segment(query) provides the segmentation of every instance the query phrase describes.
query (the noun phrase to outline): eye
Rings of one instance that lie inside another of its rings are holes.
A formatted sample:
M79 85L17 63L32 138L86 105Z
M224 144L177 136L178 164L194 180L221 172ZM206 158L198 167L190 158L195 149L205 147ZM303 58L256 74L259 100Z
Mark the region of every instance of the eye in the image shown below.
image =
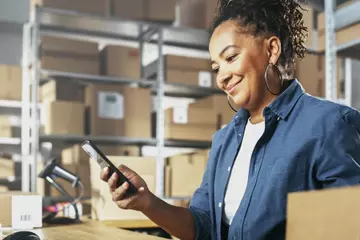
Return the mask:
M226 61L229 62L233 61L235 59L236 55L235 54L233 55L228 55L230 56L226 57Z
M219 72L219 68L217 67L218 68L214 68L212 69L213 73L217 74Z

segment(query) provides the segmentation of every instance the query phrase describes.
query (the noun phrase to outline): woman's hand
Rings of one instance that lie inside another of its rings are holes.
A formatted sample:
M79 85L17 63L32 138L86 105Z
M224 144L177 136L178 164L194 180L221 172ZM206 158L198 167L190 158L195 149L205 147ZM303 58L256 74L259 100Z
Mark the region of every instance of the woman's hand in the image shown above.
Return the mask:
M116 188L116 184L118 180L118 177L116 173L114 173L109 177L109 171L110 171L109 167L103 169L100 174L100 178L104 181L108 183L110 192L112 195L112 200L116 203L119 208L124 209L130 209L139 211L144 212L150 205L150 200L152 195L147 186L146 182L135 172L124 165L120 165L118 168L121 173L127 178L128 178L133 185L138 189L137 195L132 195L128 197L124 196L129 186L130 185L126 182L120 186L121 187Z

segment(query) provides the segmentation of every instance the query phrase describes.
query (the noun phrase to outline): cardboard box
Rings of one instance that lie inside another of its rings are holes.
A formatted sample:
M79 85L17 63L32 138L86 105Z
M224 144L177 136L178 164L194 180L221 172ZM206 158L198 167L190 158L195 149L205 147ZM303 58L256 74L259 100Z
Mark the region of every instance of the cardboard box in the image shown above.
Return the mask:
M307 27L308 31L308 36L305 43L306 43L306 47L312 49L316 49L316 46L314 46L313 34L314 30L314 12L313 8L309 5L305 4L301 4L301 7L305 9L301 11L303 15L304 26Z
M97 44L84 41L73 40L61 38L51 37L41 37L41 46L42 52L41 61L41 65L43 69L78 73L93 74L98 75L100 70L100 57Z
M325 97L325 56L322 54L305 54L305 58L301 60L297 59L296 62L295 76L303 86L306 92L314 96L321 97ZM337 57L337 76L338 92L338 96L340 96L342 79L342 68L341 59Z
M51 102L45 103L45 130L44 128L45 134L61 134L84 135L84 115L85 109L84 104L76 102L64 101L55 101Z
M222 125L230 123L235 113L230 107L228 104L227 100L226 95L216 95L212 96L200 99L190 105L194 108L198 108L211 109L213 113L212 118L216 119L216 123L217 129L221 129ZM232 105L235 109L236 107L234 103L233 102Z
M206 10L206 1L210 1L208 0L183 0L179 2L179 13L178 17L177 22L180 26L192 28L206 29L207 27L205 23L206 17L205 18Z
M36 195L18 192L10 192L6 193L0 193L0 224L4 227L11 227L15 229L26 229L37 228L42 227L42 198L40 195Z
M0 89L0 99L7 100L21 100L22 98L22 71L20 66L10 65L0 65L0 82L2 87Z
M165 176L166 178L165 185L166 192L166 196L171 197L188 197L192 196L195 191L200 185L202 181L203 175L205 171L208 158L208 150L204 150L195 153L182 155L174 156L168 159L166 168L167 168Z
M211 141L212 137L216 130L217 120L214 115L212 109L193 108L190 103L189 108L177 108L179 107L166 109L164 114L165 118L165 139L171 139L184 140ZM154 112L153 119L152 134L154 138L156 135L156 118Z
M145 10L145 0L134 0L130 1L126 0L112 0L111 3L111 7L110 12L111 10L111 15L117 17L125 19L136 20L144 20L146 15Z
M140 79L140 70L141 64L140 57L140 53L139 49L127 47L119 46L106 46L101 53L102 64L101 69L101 73L105 75L121 77L133 79Z
M344 239L357 239L360 234L360 230L358 227L358 217L360 213L360 210L358 206L358 201L360 193L360 189L357 185L353 187L348 187L314 191L306 192L290 193L288 196L287 208L286 235L286 240L321 239L333 240Z
M90 14L101 15L106 16L108 12L108 8L107 1L103 0L75 0L77 1L69 0L31 0L31 5L35 5L36 4L44 7L48 7L66 10L70 10L82 13L86 13Z
M14 176L15 174L15 164L13 160L12 159L0 158L0 178L6 178L10 176Z
M113 201L107 184L99 180L100 166L94 161L90 162L91 172L92 200L92 219L95 219L103 221L110 220L143 220L148 218L140 212L132 210L123 210L117 207L117 206ZM152 157L132 157L112 156L107 157L113 162L115 166L123 164L130 168L136 172L145 180L150 191L154 192L156 184L156 159Z
M173 22L175 18L175 12L176 0L136 0L132 1L124 0L113 0L112 3L111 12L113 16L122 18L126 19L137 20L157 21L164 22Z
M17 137L21 137L21 127L20 125L16 125L16 121L15 123L14 120L17 121L13 116L4 115L0 115L0 137L8 138Z
M94 136L100 136L104 135L113 136L120 136L144 138L150 138L151 134L151 99L150 90L147 89L133 88L116 85L90 85L85 92L85 102L88 108L87 112L88 128L87 132Z
M69 80L67 81L62 81L50 80L50 81L44 84L40 87L41 100L44 102L61 101L70 101L83 102L84 100L84 91L83 87L78 84L77 82Z
M189 85L193 85L205 87L216 87L216 78L212 71L209 59L206 59L189 57L173 55L165 55L164 57L165 81L169 83L181 83ZM156 60L145 67L145 76L150 79L155 79L157 72L157 60Z

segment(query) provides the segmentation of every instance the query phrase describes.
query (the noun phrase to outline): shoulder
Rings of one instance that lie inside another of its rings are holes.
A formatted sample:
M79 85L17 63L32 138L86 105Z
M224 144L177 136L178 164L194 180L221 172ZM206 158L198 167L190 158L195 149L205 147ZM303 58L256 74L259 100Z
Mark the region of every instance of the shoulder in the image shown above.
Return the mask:
M308 94L302 94L304 95L300 98L296 108L301 111L302 115L306 118L312 119L312 123L321 124L328 129L332 129L338 127L349 125L351 125L359 131L360 127L360 112L354 108L323 99L312 96Z

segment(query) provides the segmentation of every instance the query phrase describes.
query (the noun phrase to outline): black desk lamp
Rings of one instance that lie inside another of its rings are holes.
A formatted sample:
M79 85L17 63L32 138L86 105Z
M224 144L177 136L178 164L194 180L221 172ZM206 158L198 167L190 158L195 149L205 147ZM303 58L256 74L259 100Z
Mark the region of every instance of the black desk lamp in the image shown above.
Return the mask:
M43 170L38 176L46 180L54 187L64 196L69 200L70 204L74 207L75 213L75 219L67 218L54 218L56 213L51 214L44 219L45 222L50 223L79 223L80 221L78 210L76 204L78 200L82 197L82 193L78 199L74 199L62 186L55 181L56 178L61 178L71 183L73 188L80 186L83 191L84 187L79 177L78 177L72 173L61 167L56 164L56 159L53 159L47 163Z

